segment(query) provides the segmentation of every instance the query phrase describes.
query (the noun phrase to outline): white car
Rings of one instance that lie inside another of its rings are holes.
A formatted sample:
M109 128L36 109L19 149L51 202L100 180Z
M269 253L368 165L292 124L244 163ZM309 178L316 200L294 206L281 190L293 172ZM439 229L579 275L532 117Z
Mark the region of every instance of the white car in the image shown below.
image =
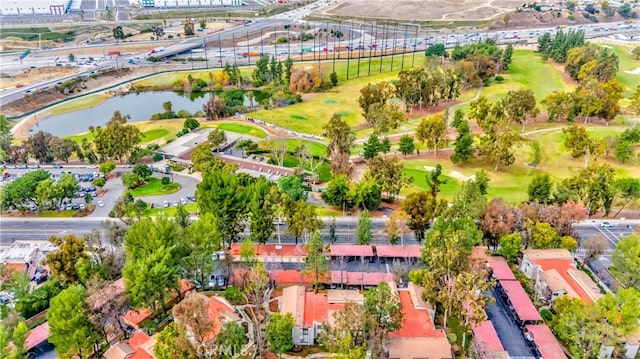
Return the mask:
M607 221L605 222L600 223L600 226L603 227L610 228L615 226L611 223Z
M170 207L170 203L169 202L165 200L163 203L163 207L166 208Z
M185 198L181 198L180 201L180 202L182 205L186 205L187 203L186 199Z
M104 207L104 202L102 201L98 201L98 207Z

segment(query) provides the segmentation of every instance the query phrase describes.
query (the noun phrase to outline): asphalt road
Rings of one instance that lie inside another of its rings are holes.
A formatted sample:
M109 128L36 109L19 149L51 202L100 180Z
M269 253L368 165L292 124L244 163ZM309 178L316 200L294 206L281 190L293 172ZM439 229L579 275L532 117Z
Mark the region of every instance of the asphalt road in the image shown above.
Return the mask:
M508 353L512 357L533 358L534 354L523 334L522 329L518 327L512 314L508 306L504 301L496 288L492 288L487 294L495 299L495 302L487 306L487 317L492 323L504 348Z
M0 219L0 246L4 246L10 244L14 240L48 240L49 236L68 234L82 235L90 232L94 229L100 228L100 224L105 220L112 220L122 224L122 222L104 217L91 216L82 218L41 218L9 217ZM355 231L357 224L357 220L350 218L337 220L336 233L338 238L337 243L354 243L356 238ZM387 244L388 242L383 231L384 225L384 219L374 219L372 227L374 236L373 244ZM280 225L281 239L280 243L287 244L291 244L295 243L295 238L285 235L286 225ZM272 243L278 243L276 231L274 233ZM414 240L406 240L404 244L417 244ZM325 230L328 230L329 220L325 220ZM303 243L301 238L298 243Z
M342 43L354 46L367 46L367 41L358 41L365 36L368 27L359 25L353 26L308 22L299 20L321 7L328 6L332 1L322 1L269 18L257 19L245 25L227 29L200 37L186 39L165 48L158 56L167 57L186 53L202 47L204 43L223 39L235 39L240 42L248 34L280 28L287 24L296 23L323 28L328 27L332 28L339 27L347 37ZM429 31L418 34L416 40L412 37L400 38L393 44L377 38L382 49L407 47L408 52L414 44L417 51L432 43L444 43L446 47L451 48L458 44L474 43L483 38L493 38L500 44L513 43L523 40L534 42L536 38L546 32L553 34L558 30L555 28L543 27L510 31L473 32L465 33L445 34ZM106 59L91 69L83 68L79 73L60 78L31 83L21 88L6 89L0 93L0 102L8 103L22 97L26 92L53 86L57 83L81 75L87 75L92 71L120 66L132 59L145 58L150 54L144 53L117 59ZM212 67L216 67L216 61L235 63L242 64L250 64L256 61L237 55L245 51L256 51L268 54L283 55L275 46L250 46L242 48L237 45L234 52L234 48L218 49L218 53L209 48L207 52L215 52L207 55ZM617 22L613 23L569 26L564 30L577 29L585 30L585 38L603 37L615 34L622 34L638 37L638 23L630 24ZM38 59L35 54L26 58L23 65L16 63L17 55L12 59L4 57L3 62L12 66L42 66L42 58ZM300 53L303 45L288 47L287 53ZM44 57L45 66L54 66L55 57ZM97 47L94 58L102 58L103 52ZM152 65L145 61L141 61L139 65ZM313 53L318 53L321 40ZM314 46L310 43L305 43L305 47ZM46 51L38 51L37 54L46 54ZM100 0L112 2L121 0ZM220 52L225 52L225 56L220 56ZM329 48L333 44L324 44ZM35 65L28 64L33 60Z

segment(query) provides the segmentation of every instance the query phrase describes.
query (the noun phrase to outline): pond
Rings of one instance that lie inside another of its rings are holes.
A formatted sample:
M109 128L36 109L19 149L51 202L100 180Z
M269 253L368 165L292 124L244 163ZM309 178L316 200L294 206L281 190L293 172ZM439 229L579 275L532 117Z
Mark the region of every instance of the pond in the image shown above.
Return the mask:
M29 130L34 132L41 131L48 132L55 136L66 136L86 132L90 126L104 126L111 118L115 111L119 111L123 114L131 117L130 122L149 121L153 114L164 112L162 104L168 101L172 102L172 110L176 113L181 110L185 110L191 113L202 111L203 106L209 97L209 93L203 92L192 94L187 94L168 91L157 92L131 93L126 95L113 97L94 107L48 117ZM252 103L255 105L265 98L269 98L268 94L258 91L253 91L254 98ZM244 106L250 106L251 102L245 93L244 100Z

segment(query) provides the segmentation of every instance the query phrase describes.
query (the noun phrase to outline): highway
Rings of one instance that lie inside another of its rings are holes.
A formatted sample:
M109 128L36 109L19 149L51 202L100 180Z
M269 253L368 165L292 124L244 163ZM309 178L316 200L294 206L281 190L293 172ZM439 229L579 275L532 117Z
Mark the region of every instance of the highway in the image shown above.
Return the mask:
M310 52L318 54L318 58L332 59L334 55L324 52L325 47L329 52L334 46L347 45L354 49L374 49L372 56L390 54L391 50L420 51L432 44L444 43L447 49L489 38L495 40L500 44L524 42L534 43L538 37L545 33L555 34L557 27L546 27L501 31L458 33L443 33L431 30L422 31L416 36L399 37L394 40L373 37L378 30L371 34L370 27L364 25L315 23L300 20L320 8L334 4L336 0L322 1L269 18L257 19L245 25L227 29L200 37L186 39L171 45L155 55L164 58L188 53L193 50L203 48L205 43L220 40L234 39L238 45L248 41L253 44L224 48L207 48L207 52L193 55L206 57L211 67L218 67L227 62L242 65L252 64L258 59L242 58L242 52L258 52L281 58L302 53L304 48L311 48ZM320 28L328 27L338 29L346 36L338 42L330 41L324 42L320 38L316 43L309 41L302 44L261 45L253 42L256 33L273 31L277 29L284 29L284 25L294 23ZM153 65L145 60L150 54L146 53L111 59L104 58L101 48L96 46L97 54L93 57L99 61L95 67L83 67L80 72L69 76L27 84L21 88L6 89L0 93L0 102L8 103L22 97L27 93L53 86L63 81L104 69L115 68L133 60L137 62L136 66ZM640 22L629 24L622 22L568 26L564 31L583 29L587 39L615 35L638 38L640 33ZM38 54L46 54L45 50L24 59L24 66L46 67L55 65L56 56L37 57ZM2 62L8 62L5 56ZM191 64L196 66L205 64Z

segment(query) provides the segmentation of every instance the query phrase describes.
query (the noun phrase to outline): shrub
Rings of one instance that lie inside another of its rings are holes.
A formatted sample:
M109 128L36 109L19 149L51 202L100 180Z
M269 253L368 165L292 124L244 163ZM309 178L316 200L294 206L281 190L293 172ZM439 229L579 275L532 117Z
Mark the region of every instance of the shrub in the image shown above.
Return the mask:
M236 287L228 287L224 292L224 298L232 304L235 305L241 304L243 299L242 294L240 289Z
M496 76L494 79L495 82L503 82L504 80L505 79L501 76Z
M161 180L161 182L163 186L167 186L167 185L171 184L171 178L167 176L164 176Z
M546 322L550 322L553 318L553 314L547 309L542 309L540 313L542 317Z
M164 158L163 155L159 154L160 153L155 153L152 158L154 162L155 161L160 161Z
M186 110L182 109L177 112L177 117L182 118L187 118L191 116L191 114Z
M450 344L456 343L457 341L457 335L454 333L448 333L447 336L447 338Z

